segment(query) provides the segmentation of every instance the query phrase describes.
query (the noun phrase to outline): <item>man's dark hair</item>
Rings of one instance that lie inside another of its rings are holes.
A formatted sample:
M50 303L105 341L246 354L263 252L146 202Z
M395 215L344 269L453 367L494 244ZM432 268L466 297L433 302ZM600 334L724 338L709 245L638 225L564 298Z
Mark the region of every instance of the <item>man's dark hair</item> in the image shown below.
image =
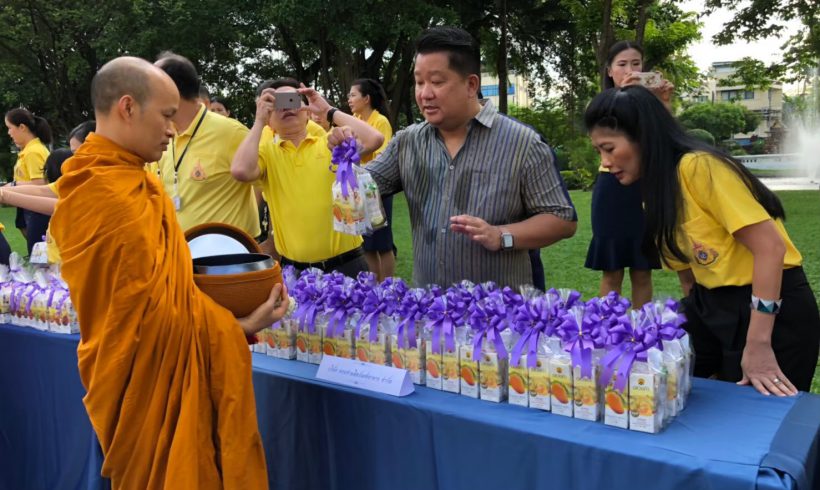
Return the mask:
M161 52L155 64L155 65L164 71L174 82L179 92L180 97L186 100L194 100L198 98L200 94L200 81L195 67L190 60L182 56L169 51Z
M296 79L290 78L279 78L281 79L269 80L265 80L258 85L256 92L256 98L259 98L264 90L270 88L274 90L284 87L292 87L296 89L300 89L300 83ZM308 104L307 98L303 95L299 95L305 104Z
M474 74L480 77L480 48L478 42L465 30L453 27L442 26L428 29L416 40L416 54L427 54L439 52L448 52L449 68L465 77Z

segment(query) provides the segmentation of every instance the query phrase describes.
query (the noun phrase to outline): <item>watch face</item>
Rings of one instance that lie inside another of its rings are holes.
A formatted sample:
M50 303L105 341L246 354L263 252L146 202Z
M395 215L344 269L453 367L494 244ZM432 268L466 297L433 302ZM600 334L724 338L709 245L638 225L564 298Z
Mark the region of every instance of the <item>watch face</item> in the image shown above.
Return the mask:
M508 233L504 233L503 235L502 233L502 248L507 249L511 249L513 246L513 237L512 235Z

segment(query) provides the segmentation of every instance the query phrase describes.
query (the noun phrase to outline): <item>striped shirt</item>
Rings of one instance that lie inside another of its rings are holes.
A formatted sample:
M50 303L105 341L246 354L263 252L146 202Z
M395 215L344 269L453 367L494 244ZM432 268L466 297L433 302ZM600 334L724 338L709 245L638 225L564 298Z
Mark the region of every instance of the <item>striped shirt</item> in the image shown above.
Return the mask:
M527 250L490 251L468 237L450 230L450 217L465 214L481 218L493 225L504 225L519 222L540 213L550 213L570 222L576 219L575 210L555 164L551 149L535 130L498 112L488 100L469 125L466 141L455 158L451 158L436 128L425 122L413 125L397 133L384 152L367 166L384 196L404 191L408 203L413 238L414 262L413 282L419 286L437 284L445 287L465 279L478 283L488 281L515 287L532 283L533 276Z

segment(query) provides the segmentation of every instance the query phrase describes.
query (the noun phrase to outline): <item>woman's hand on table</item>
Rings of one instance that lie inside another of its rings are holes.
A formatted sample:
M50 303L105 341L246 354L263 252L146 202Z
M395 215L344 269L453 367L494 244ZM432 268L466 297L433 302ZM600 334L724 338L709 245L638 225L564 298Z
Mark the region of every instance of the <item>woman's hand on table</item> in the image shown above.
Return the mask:
M741 360L741 367L744 375L739 385L751 385L761 393L765 395L790 396L796 395L798 391L780 369L770 342L747 341Z

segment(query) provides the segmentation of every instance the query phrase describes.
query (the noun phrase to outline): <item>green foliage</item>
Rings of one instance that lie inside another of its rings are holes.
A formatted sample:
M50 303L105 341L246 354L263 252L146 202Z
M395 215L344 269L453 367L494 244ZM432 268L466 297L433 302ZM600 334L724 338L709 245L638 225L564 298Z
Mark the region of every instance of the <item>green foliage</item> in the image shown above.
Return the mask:
M581 168L582 169L566 170L562 170L560 173L565 184L569 190L590 190L594 183L597 172L594 174L587 169Z
M783 52L782 62L770 65L767 69L791 75L786 80L793 81L808 78L809 74L816 68L820 51L820 31L817 27L820 23L820 3L816 0L757 0L750 2L735 0L706 0L705 5L706 9L705 14L709 15L718 9L725 8L734 14L733 18L723 26L723 30L714 36L713 40L719 44L730 44L739 40L748 41L770 37L780 37L789 21L799 21L800 27L796 34L787 38L781 48Z
M688 133L692 136L710 145L715 146L716 142L714 137L709 131L702 129L696 128L688 130Z
M738 104L730 103L699 103L691 106L684 110L679 117L680 122L688 129L702 129L711 133L718 142L731 139L734 134L753 130L759 123L759 117L756 113L750 115L751 111ZM752 122L754 125L749 129Z
M753 142L747 149L747 153L751 155L760 155L766 153L765 148L766 142L764 138L759 138Z

